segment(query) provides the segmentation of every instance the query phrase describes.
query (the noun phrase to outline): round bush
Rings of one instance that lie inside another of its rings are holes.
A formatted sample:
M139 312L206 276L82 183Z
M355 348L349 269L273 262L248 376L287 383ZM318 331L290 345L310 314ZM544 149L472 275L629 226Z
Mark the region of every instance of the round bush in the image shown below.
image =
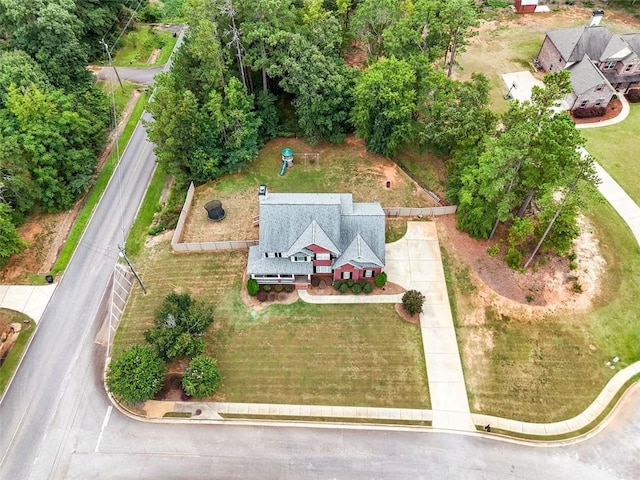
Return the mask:
M362 288L363 292L367 294L372 292L373 288L371 284L369 283L365 283L364 287Z
M293 292L295 289L296 288L292 285L288 284L285 287L285 291L289 293Z
M424 300L424 295L420 292L416 290L409 290L403 295L402 300L403 308L412 316L418 313L422 312L422 308Z
M268 292L270 292L272 289L271 285L265 285L261 288L263 288L263 291Z
M386 284L387 280L387 274L384 272L379 272L381 273L377 274L374 280L375 285L380 288L384 286Z
M344 294L345 293L347 292L349 287L348 286L346 283L343 283L340 287L340 292Z
M352 288L352 292L355 294L359 294L362 290L362 287L358 284L354 284Z
M318 277L316 277L314 276L311 281L311 285L315 287L318 287L321 279Z
M356 282L352 279L348 279L346 283L347 283L348 288L352 288L355 283Z
M280 293L281 292L282 292L284 288L281 284L276 284L274 288L276 292Z
M276 300L277 296L278 295L274 292L270 292L269 294L268 292L268 300L272 302Z
M264 291L260 291L257 295L257 299L262 302L266 301L268 296L268 293Z
M361 279L357 282L358 284L361 288L364 288L365 284L367 284L366 280L362 279Z
M107 371L106 384L114 396L132 404L145 401L153 397L162 387L166 370L165 364L152 345L134 345L126 350L111 362Z
M333 288L337 290L340 290L341 286L342 286L342 282L338 281L334 281L333 284Z
M220 383L220 377L215 359L201 355L194 358L191 361L182 379L182 384L184 392L189 396L197 398L202 398L210 396L218 387Z
M258 293L259 289L259 285L257 281L257 280L250 278L247 282L247 293L251 296L256 296Z

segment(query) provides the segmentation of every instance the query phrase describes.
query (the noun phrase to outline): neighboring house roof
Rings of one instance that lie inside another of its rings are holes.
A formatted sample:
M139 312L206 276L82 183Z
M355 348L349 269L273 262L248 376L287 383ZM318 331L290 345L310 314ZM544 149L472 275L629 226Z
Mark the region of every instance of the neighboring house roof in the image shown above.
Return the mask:
M581 27L549 31L547 35L567 62L580 62L586 53L591 59L598 59L606 47L613 35L606 26L593 26L591 27Z
M598 67L597 68L586 54L585 54L582 60L572 65L567 68L571 75L571 82L573 90L578 96L603 84L612 90L613 88Z
M347 263L369 265L384 266L385 256L385 215L379 203L354 203L351 194L269 193L259 197L260 204L259 221L259 244L255 249L250 251L248 273L256 273L268 264L272 274L275 265L272 258L262 258L265 252L281 252L283 258L278 260L296 265L299 262L291 262L287 257L299 252L312 244L336 254L341 266ZM295 273L287 270L276 273Z

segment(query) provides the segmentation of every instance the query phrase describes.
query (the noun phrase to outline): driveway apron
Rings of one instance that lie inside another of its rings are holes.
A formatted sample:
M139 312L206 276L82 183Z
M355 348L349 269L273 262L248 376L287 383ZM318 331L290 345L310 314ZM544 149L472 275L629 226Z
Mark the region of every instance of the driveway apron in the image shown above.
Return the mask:
M420 321L433 415L433 427L437 428L468 431L475 431L470 411L462 367L449 301L435 223L431 222L408 222L406 235L399 241L386 245L386 269L388 280L405 288L418 290L426 296Z

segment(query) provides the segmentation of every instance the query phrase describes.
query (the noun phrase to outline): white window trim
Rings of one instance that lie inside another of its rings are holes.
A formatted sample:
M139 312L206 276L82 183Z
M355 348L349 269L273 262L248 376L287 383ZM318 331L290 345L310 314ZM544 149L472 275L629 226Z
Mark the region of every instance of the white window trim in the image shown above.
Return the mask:
M332 273L332 267L328 265L326 266L316 266L315 269L315 273Z
M367 278L373 278L373 270L364 270L364 277Z
M352 272L350 271L343 271L341 274L341 278L345 280L351 279L352 277Z
M316 260L330 260L331 258L331 257L330 253L316 253Z

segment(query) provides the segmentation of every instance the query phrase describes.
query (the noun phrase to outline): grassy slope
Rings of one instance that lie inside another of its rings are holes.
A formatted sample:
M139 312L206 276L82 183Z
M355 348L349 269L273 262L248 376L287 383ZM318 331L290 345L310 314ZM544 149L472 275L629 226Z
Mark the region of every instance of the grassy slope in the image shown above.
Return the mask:
M215 324L206 337L208 352L218 358L223 380L221 389L215 398L230 401L411 407L429 408L429 401L419 326L402 322L391 305L360 305L347 307L336 305L309 305L299 302L292 305L275 305L253 315L239 297L241 278L239 274L246 266L246 252L228 252L217 254L172 255L165 241L152 251L147 251L140 256L138 266L150 293L144 296L136 286L115 340L114 354L134 343L144 341L143 333L152 323L153 312L167 293L176 288L184 289L194 295L202 295L214 304Z
M137 28L129 32L122 38L120 47L117 49L116 54L113 58L114 65L122 67L148 67L165 64L177 40L170 32L152 29L145 25L139 25ZM162 48L161 52L153 63L146 63L155 48Z
M35 330L35 324L31 320L27 325L23 321L30 318L21 313L10 310L0 309L0 314L3 318L3 323L8 323L17 322L22 325L22 329L15 343L12 347L3 364L0 368L0 396L2 395L14 373L21 359L29 339Z
M636 203L640 204L640 178L637 174L640 164L640 156L638 149L640 138L640 104L630 104L630 116L623 122L607 127L587 129L581 130L588 142L586 148L631 197Z
M89 193L81 211L80 212L51 271L55 275L63 271L66 267L81 237L94 209L98 203L103 192L104 192L119 159L115 147L97 178L95 183ZM140 96L134 109L118 141L119 152L122 153L143 113L149 96L145 93Z

